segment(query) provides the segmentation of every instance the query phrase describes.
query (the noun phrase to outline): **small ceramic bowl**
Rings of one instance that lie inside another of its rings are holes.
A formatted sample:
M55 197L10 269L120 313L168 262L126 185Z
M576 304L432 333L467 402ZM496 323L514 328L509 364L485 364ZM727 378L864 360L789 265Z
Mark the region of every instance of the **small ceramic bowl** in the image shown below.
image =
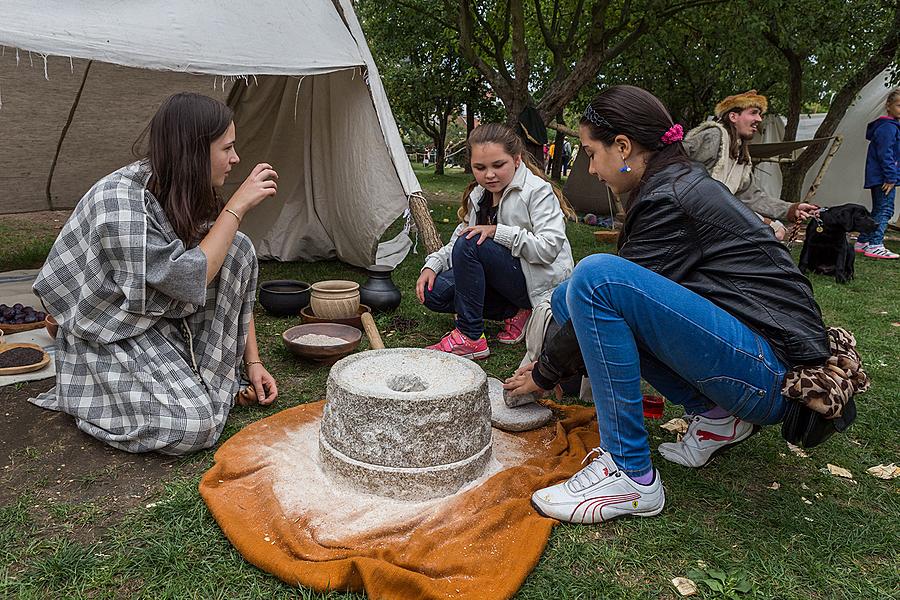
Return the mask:
M317 362L333 362L353 352L358 346L361 340L362 332L353 326L334 323L311 323L292 327L282 334L283 341L287 349L298 357ZM342 343L335 343L331 345L322 345L303 343L296 340L308 334L324 336L340 339Z
M329 320L350 318L357 314L360 304L360 298L359 283L343 280L328 280L314 283L311 287L310 305L315 315Z
M306 282L295 280L270 280L262 283L260 287L259 302L267 312L275 316L297 316L302 308L308 305L310 301L310 285Z
M328 319L322 318L314 314L310 305L301 309L300 316L303 323L337 323L352 326L362 331L363 327L361 317L363 313L372 313L371 308L364 304L360 304L356 315L352 317L340 319Z

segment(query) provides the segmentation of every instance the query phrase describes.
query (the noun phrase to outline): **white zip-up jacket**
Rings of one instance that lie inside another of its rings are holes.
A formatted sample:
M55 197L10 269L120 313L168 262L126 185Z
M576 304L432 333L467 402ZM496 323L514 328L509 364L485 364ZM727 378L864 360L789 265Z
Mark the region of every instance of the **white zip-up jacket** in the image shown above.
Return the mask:
M532 306L536 306L543 300L549 298L554 288L560 283L570 277L574 264L570 245L566 236L565 217L549 182L532 173L522 160L512 180L503 192L497 214L497 228L493 239L497 243L509 249L513 257L519 258ZM429 268L438 273L452 268L452 249L462 230L469 226L476 226L479 203L484 195L485 189L479 185L471 191L467 222L459 225L454 232L448 244L426 257L424 268Z

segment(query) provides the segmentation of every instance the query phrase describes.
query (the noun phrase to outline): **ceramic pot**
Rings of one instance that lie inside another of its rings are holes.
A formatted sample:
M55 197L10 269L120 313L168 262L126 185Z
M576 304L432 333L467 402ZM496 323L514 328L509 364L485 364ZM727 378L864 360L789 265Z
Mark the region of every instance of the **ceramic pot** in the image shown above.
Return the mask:
M342 280L329 280L312 284L310 305L316 317L328 319L343 319L356 316L360 305L360 297L359 284L355 282Z
M49 314L47 314L45 320L45 325L47 332L50 337L55 339L58 331L58 322Z
M277 316L298 316L301 309L308 305L310 301L310 285L306 282L294 280L270 280L262 283L260 287L259 300L264 309L271 314Z
M360 287L360 294L361 302L370 307L375 312L388 312L396 309L401 301L401 292L395 285L390 277L394 267L383 265L373 265L366 269L369 278Z

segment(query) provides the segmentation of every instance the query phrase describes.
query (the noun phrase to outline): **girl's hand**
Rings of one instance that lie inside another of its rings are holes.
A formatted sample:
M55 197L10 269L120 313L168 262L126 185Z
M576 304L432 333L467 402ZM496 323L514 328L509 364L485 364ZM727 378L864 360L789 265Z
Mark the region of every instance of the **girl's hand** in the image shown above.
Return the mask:
M470 239L476 235L480 236L476 243L477 245L481 245L486 239L494 237L497 227L496 225L478 225L467 227L460 232L460 236L465 236L466 239Z
M265 199L276 194L278 174L268 163L260 163L255 167L228 202L226 207L238 213L241 217Z
M416 294L420 303L424 304L424 295L426 287L428 291L432 291L437 272L429 268L422 269L422 271L416 283Z
M882 191L886 194L890 193L894 188L896 183L886 182L882 184Z
M278 393L277 385L274 379L261 363L255 363L247 367L247 376L256 392L259 405L268 405L274 402L277 397Z
M535 362L518 369L513 376L509 377L503 384L503 388L509 391L509 395L516 396L536 392L540 395L544 394L546 391L535 383L532 374Z

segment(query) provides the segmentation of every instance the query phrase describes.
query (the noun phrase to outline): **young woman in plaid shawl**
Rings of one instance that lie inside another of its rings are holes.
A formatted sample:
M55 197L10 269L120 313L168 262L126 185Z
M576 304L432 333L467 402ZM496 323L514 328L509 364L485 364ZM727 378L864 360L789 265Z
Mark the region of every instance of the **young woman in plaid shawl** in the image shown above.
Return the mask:
M276 382L260 362L252 314L258 265L251 241L237 229L244 214L277 192L277 174L269 164L259 164L225 205L216 193L239 158L235 151L235 130L231 108L203 95L183 93L168 97L149 124L147 157L104 177L82 198L55 243L33 289L60 325L56 337L57 386L34 400L37 405L73 415L79 428L115 447L132 452L155 451L178 455L209 447L217 441L238 392L242 363L261 404L273 403L278 394Z

